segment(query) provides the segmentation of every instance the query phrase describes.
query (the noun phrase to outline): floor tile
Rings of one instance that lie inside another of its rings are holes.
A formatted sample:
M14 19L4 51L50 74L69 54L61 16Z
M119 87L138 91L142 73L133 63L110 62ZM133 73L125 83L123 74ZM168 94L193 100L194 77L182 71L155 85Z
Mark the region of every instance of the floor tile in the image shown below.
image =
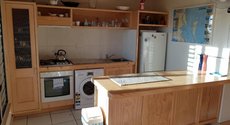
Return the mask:
M51 120L50 114L48 113L44 114L43 114L36 116L29 116L28 119L28 125L52 125Z
M12 125L27 125L27 117L22 117L24 118L14 118L13 123Z
M56 114L66 112L71 112L71 110L69 109L65 109L67 110L61 110L50 112L52 114Z
M52 112L51 115L52 124L54 124L61 123L69 121L74 121L74 118L72 112L69 110L64 110L66 111Z
M53 125L77 125L74 119L73 121L69 121L55 124Z
M82 120L77 120L77 125L83 125L81 121Z
M82 119L81 118L81 110L72 110L72 112L76 120Z

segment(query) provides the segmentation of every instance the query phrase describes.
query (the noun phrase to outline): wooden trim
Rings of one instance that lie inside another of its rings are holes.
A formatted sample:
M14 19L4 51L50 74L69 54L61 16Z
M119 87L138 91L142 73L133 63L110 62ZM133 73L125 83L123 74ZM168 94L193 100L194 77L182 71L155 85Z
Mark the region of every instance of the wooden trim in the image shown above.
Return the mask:
M50 110L48 109L56 108L64 106L70 106L70 104L73 108L74 100L75 99L71 99L69 100L57 101L53 102L41 103L41 110Z
M205 125L213 123L217 123L217 119L211 119L207 121L200 122L199 125Z
M140 13L144 13L155 14L161 14L162 15L163 14L168 15L168 12L164 12L154 11L146 11L141 10L137 11Z
M195 120L196 124L199 124L200 114L202 102L203 89L201 88L199 89L201 89L198 94L198 99L197 104L198 108L196 110L196 119Z
M45 5L38 4L37 7L49 8L53 8L66 9L78 10L93 11L97 11L108 12L123 13L132 13L132 11L126 11L118 10L104 9L99 9L85 8L81 8L77 7L79 8L71 7L59 6Z
M230 125L230 121L225 121L227 122L220 123L220 125Z
M120 30L129 30L133 28L127 27L105 27L91 26L72 26L72 28L80 28L93 29L108 29L115 30L113 29Z
M224 83L220 81L215 82L206 84L187 85L183 85L163 87L150 88L140 89L124 90L115 90L111 91L110 89L109 94L110 98L118 98L122 95L123 96L134 96L145 95L151 93L151 94L156 93L161 93L174 91L185 90L193 88L199 88L212 86L216 86L223 85Z
M139 26L148 27L167 27L167 25L163 25L155 24L139 24Z
M32 5L32 3L35 7L36 5L36 3L32 2L16 1L13 1L3 0L1 1L5 4L14 4L27 5Z
M35 28L35 45L36 59L37 74L37 86L38 96L38 100L39 112L41 108L41 95L40 93L41 89L40 82L41 84L40 80L39 67L40 63L39 58L39 51L38 46L39 48L38 41L38 37L37 30L38 32L37 22L38 24L37 19L37 8L36 6L34 11L35 13L35 17L34 22L35 26L34 30Z

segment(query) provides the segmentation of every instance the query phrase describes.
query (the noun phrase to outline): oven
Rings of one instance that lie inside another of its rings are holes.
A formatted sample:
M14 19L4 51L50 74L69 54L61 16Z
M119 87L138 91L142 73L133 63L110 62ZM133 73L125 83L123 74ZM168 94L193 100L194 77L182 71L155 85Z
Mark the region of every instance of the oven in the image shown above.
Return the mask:
M74 99L73 97L74 85L73 76L74 78L74 72L72 71L59 71L57 72L50 72L40 73L41 85L41 94L42 102L49 102L65 100Z

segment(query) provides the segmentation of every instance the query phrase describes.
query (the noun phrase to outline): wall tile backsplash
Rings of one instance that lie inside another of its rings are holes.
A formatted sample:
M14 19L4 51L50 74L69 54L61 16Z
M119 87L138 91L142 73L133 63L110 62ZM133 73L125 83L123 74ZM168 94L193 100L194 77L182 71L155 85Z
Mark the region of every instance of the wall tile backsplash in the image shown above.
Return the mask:
M38 30L38 35L39 55L39 59L55 58L54 53L59 49L63 49L67 51L67 58L94 58L98 59L105 58L106 53L107 54L114 54L125 57L129 59L134 60L135 59L136 39L136 34L135 30L119 30L97 29L82 29L62 27L39 27Z

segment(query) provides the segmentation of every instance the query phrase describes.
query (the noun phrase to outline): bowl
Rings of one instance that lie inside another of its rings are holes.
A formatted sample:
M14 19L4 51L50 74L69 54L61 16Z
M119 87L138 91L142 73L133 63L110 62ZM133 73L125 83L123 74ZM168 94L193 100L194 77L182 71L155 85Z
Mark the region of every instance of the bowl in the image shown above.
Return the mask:
M125 11L130 9L130 7L128 6L117 6L116 8L119 10L124 10Z
M71 7L78 7L80 3L78 2L65 1L61 1L64 6Z
M58 15L54 13L48 13L50 17L51 16L54 17Z

